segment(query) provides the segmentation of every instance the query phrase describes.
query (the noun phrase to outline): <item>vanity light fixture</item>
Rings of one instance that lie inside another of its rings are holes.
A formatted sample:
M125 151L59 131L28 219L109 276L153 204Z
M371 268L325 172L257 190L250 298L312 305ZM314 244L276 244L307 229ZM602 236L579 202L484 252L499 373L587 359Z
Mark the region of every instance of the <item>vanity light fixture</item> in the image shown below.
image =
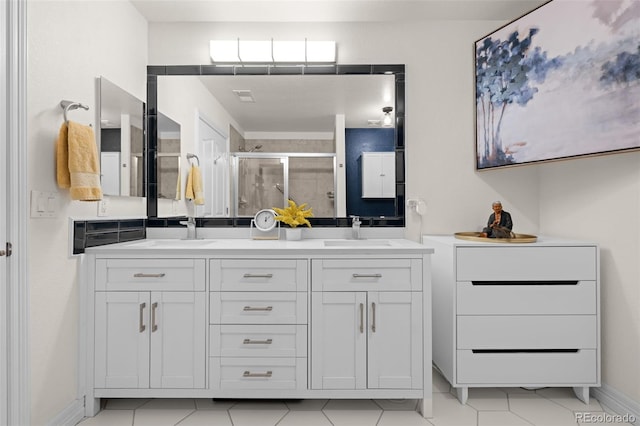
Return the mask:
M390 127L393 125L393 121L391 115L393 108L389 106L381 108L384 114L384 116L382 122L382 126L385 127Z
M234 40L210 40L210 55L215 65L273 65L280 64L299 65L332 64L336 63L336 41L308 41L307 39L299 41L282 41L266 40L258 41L254 40L248 41L238 39Z

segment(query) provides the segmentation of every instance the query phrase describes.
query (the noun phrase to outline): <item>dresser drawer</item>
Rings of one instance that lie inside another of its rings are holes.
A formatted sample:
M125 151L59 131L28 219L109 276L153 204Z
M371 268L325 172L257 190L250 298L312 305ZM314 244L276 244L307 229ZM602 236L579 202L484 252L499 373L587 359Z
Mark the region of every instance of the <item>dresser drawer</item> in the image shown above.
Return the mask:
M233 357L307 357L307 325L257 325L210 325L210 356Z
M307 390L307 358L215 358L210 358L210 385L211 389L230 390Z
M129 291L186 291L190 290L205 291L205 259L96 259L96 291Z
M211 290L216 291L307 291L307 261L291 259L216 259L211 261Z
M238 292L211 292L210 297L210 324L307 324L307 293L299 292L266 292L260 293Z
M543 281L554 280L588 280L593 281L597 279L597 247L555 247L551 246L537 247L495 247L483 246L481 247L457 247L457 254L456 269L457 281L480 281L539 280Z
M544 316L535 315L531 316L457 316L457 349L595 349L597 342L597 320L595 315Z
M577 352L519 352L475 353L470 350L457 350L457 382L462 385L480 384L485 385L513 385L523 386L541 384L547 386L555 386L596 385L597 378L596 349L584 349Z
M596 281L580 281L574 284L557 283L553 284L501 283L457 282L457 310L458 315L525 315L529 314L596 315Z
M422 277L422 263L420 259L320 259L312 261L312 291L421 291Z

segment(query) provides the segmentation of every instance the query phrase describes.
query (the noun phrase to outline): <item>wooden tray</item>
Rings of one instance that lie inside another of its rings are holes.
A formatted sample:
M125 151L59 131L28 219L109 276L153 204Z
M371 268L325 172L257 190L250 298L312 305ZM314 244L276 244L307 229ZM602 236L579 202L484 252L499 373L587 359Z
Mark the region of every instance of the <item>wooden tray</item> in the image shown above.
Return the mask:
M515 238L490 238L482 236L482 232L458 232L454 234L455 238L466 240L481 242L496 243L532 243L537 241L537 236L533 235L525 234L515 234Z

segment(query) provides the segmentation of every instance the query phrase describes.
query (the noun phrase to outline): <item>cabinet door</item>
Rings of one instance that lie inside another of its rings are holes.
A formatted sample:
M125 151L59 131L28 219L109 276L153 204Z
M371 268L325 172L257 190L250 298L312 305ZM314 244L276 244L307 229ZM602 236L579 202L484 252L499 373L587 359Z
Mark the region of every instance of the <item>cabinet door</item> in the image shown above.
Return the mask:
M366 292L316 292L312 296L312 389L366 389L366 320Z
M150 294L146 292L96 292L95 297L95 388L147 388L149 384L149 324Z
M385 153L381 155L381 171L380 175L381 181L381 198L395 198L395 155L394 151L389 153Z
M401 389L422 389L422 324L421 293L415 292L368 292L368 388Z
M196 389L204 388L205 384L206 329L205 294L201 292L153 292L151 295L150 320L151 346L151 388L173 388Z
M395 198L395 152L364 152L362 156L362 198Z

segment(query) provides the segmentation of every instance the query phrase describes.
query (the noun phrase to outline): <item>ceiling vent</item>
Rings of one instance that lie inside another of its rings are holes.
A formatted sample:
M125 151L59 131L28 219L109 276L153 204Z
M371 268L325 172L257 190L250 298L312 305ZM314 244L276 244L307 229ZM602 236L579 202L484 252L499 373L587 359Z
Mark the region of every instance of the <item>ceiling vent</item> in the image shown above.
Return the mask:
M247 102L251 103L255 102L253 95L250 90L233 90L233 92L238 98L241 102Z

